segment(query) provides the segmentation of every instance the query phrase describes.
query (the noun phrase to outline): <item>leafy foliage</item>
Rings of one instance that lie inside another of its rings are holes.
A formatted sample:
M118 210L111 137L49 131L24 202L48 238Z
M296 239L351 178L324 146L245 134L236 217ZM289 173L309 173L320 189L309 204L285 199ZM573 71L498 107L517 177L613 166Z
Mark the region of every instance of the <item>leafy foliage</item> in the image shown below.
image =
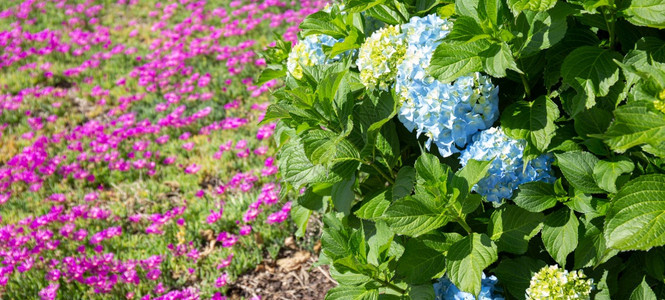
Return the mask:
M329 89L330 79L341 74L355 79L360 75L351 55L336 63L317 67L316 80L284 78L285 86L275 92L275 114L285 126L293 129L280 155L298 157L297 164L284 163L283 179L294 187L328 184L345 187L343 206L335 192L316 199L333 203L315 208L345 226L329 227L324 235L323 255L340 274L364 276L352 285L343 279L330 296L344 292L369 297L396 295L405 298L433 297L428 284L444 275L463 293L480 294L484 273L493 272L508 298L523 299L531 277L546 265L559 264L563 269L585 271L597 284L597 298L633 297L644 298L665 290L658 263L645 268L644 251L663 251L665 222L662 217L665 194L665 48L661 0L627 1L469 0L443 1L350 1L339 15L319 13L304 28L311 31L312 24L323 24L348 38L342 49L359 49L372 31L352 20L362 19L365 25L378 19L395 26L435 14L454 23L451 32L436 45L421 77L450 83L470 73L481 72L493 77L492 83L499 86L500 118L495 122L509 138L525 140L523 151L519 153L525 164L544 154L557 158L552 168L557 180L522 183L511 198L491 204L473 189L496 161L467 161L461 169L458 154L441 158L423 136L404 127L397 112L406 103L403 94L393 89L345 88ZM367 228L381 228L388 237L370 262L366 242L374 238ZM324 91L336 101L311 101ZM469 143L455 141L460 151ZM645 278L642 284L624 277ZM517 153L501 153L500 161ZM283 58L274 57L274 64L283 64ZM343 106L349 113L336 113ZM436 95L445 98L445 90ZM358 27L364 35L353 32Z

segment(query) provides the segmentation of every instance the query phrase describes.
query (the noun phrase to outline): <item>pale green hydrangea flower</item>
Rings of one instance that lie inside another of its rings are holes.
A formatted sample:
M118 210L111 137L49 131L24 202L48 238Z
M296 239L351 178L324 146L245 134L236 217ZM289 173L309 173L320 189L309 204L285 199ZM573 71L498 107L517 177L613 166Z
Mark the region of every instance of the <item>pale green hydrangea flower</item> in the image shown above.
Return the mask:
M359 57L356 63L360 71L360 77L362 82L368 89L373 90L378 87L380 90L388 91L389 87L394 80L397 73L397 67L403 59L407 48L407 44L398 26L389 26L378 30L371 35L360 48Z
M584 299L590 299L590 295L593 283L593 279L587 279L581 270L570 272L555 265L544 267L540 270L531 278L529 287L526 291L526 300L539 300L554 299L561 300Z
M659 93L658 98L658 99L654 104L655 108L659 110L664 113L665 113L665 89L664 89Z
M311 67L317 65L332 63L341 59L342 55L338 55L329 60L323 50L323 46L331 47L335 44L342 41L344 39L336 39L330 36L322 34L317 34L315 35L310 35L301 40L294 46L289 54L287 61L287 69L293 77L299 80L303 78L303 67ZM344 53L346 56L348 53Z

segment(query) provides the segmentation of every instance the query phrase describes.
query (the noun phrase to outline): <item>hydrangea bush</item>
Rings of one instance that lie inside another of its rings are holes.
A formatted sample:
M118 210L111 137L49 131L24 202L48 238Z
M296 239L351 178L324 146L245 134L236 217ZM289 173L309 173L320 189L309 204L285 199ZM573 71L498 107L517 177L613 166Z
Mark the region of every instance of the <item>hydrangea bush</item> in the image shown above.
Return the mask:
M301 23L300 41L322 33L341 41L321 51L329 63L301 67L308 77L298 78L284 65L292 46L285 41L264 52L269 68L262 73L260 82L278 78L284 85L273 91L273 104L268 108L264 122L278 121L275 129L283 197L293 200L291 216L302 232L312 215L322 216L324 225L320 262L331 266L331 276L340 284L327 293L329 299L628 299L665 298L665 114L663 110L665 95L665 2L661 0L603 1L547 1L430 0L348 1L330 11L313 13ZM386 25L374 32L377 19ZM359 55L337 56L356 49Z

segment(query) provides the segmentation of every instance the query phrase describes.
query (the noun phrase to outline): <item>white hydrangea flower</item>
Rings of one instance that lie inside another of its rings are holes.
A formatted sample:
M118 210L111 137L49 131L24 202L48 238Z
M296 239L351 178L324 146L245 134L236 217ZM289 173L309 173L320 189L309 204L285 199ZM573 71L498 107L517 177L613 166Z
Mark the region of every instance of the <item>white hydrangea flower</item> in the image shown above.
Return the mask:
M406 51L407 45L401 32L399 26L388 26L375 31L365 42L360 49L358 59L356 63L360 71L360 77L362 82L368 89L373 90L377 88L387 91L394 80L397 72L397 66L402 60Z
M531 279L529 288L526 291L526 300L536 300L555 299L560 300L589 299L593 284L593 279L587 279L581 270L570 272L555 265L544 267L535 274Z

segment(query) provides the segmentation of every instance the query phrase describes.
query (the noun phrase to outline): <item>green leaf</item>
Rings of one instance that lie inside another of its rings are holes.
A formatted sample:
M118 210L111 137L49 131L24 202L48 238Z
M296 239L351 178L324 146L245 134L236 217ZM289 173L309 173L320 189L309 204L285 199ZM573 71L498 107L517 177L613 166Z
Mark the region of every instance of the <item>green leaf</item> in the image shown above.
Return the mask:
M542 152L547 148L551 141L556 129L554 122L559 116L559 111L557 105L551 100L544 95L531 102L519 101L514 103L505 109L501 116L502 127L507 136L517 139L526 139L528 144Z
M367 240L367 244L369 248L367 255L367 259L368 263L375 265L379 265L383 262L384 254L389 249L391 244L393 240L394 234L390 229L385 222L378 220L374 224L374 231L371 235L367 229L366 231L366 236L370 236Z
M468 41L472 39L478 38L485 34L482 29L480 25L474 18L466 16L461 16L456 19L453 27L451 32L446 36L446 40L464 41Z
M596 97L606 96L609 92L611 87L619 80L619 66L613 60L621 60L622 56L618 53L612 50L589 46L583 46L574 50L566 56L561 67L561 73L564 82L570 85L578 92L578 96L584 101L586 109L594 106Z
M411 286L410 290L409 291L409 296L412 300L427 299L434 299L435 297L435 292L433 286L433 285L428 283L423 285Z
M352 30L344 39L343 41L334 44L330 52L329 57L334 57L347 51L359 48L361 40L359 34L357 30Z
M379 4L370 8L365 11L366 14L381 21L391 25L396 25L406 21L402 15L388 6L383 4Z
M547 49L560 42L566 34L567 30L567 16L574 12L569 6L563 2L559 2L557 6L552 9L546 11L528 10L521 11L516 21L516 26L523 35L514 43L521 46L516 52L520 58L537 54L542 50ZM557 2L552 0L552 5ZM550 0L543 0L546 2Z
M350 210L353 203L355 199L355 195L353 189L356 179L354 174L351 177L336 183L332 185L331 197L334 207L337 211L342 212L346 215L350 214Z
M392 191L393 200L395 200L411 195L416 179L416 169L412 167L408 166L404 166L398 171Z
M480 56L482 52L486 50L492 45L487 39L480 39L467 42L443 42L437 47L433 54L429 68L429 74L434 77L443 82L451 82L460 77L468 74L472 72L481 71L484 58Z
M531 10L529 11L539 12L546 11L553 7L558 2L555 0L508 0L507 3L510 9L513 13L516 16L525 10Z
M602 232L604 217L597 217L593 219L588 215L581 219L583 226L580 228L584 231L579 234L578 246L575 250L574 255L574 269L578 269L601 264L619 252L617 250L607 249L604 237Z
M541 212L555 206L557 202L557 196L554 190L554 185L543 182L537 181L523 184L520 185L515 197L513 200L518 206L531 212Z
M621 153L635 146L646 144L656 148L662 147L665 142L665 120L662 113L653 111L653 104L643 101L637 101L618 107L614 112L614 120L604 135L598 137L603 138L613 151Z
M631 0L630 5L627 9L623 10L623 14L625 14L627 20L633 24L640 26L646 26L654 28L663 29L665 28L665 1L661 0Z
M514 297L521 300L525 298L525 291L530 285L530 281L533 275L548 264L544 262L527 256L521 256L514 259L507 258L501 260L494 272L504 288Z
M603 160L598 161L593 171L593 177L601 188L611 193L616 193L617 191L616 182L618 177L622 174L632 172L635 167L634 163L626 157L619 156L613 158L609 161Z
M405 246L405 250L398 262L395 271L397 277L412 285L417 285L429 282L434 278L440 278L445 272L446 252L452 243L446 242L446 236L439 234L429 234L417 238L413 238L408 241Z
M287 69L282 67L280 68L273 68L267 67L269 68L264 69L261 73L255 84L258 86L260 86L269 81L273 79L280 78L286 76L287 70Z
M378 289L369 289L363 285L358 286L340 285L328 290L324 299L329 300L379 300L379 293Z
M497 243L499 251L503 251L518 254L522 254L526 252L529 240L535 236L541 230L544 217L543 213L536 213L528 211L513 205L505 205L493 212L488 227L488 233L491 239Z
M483 270L497 260L498 256L497 250L497 246L486 234L471 233L470 235L457 242L450 247L447 257L448 269L448 274L453 284L462 291L470 293L477 296L481 290L481 281Z
M639 286L636 287L631 294L630 299L628 300L657 300L656 294L654 292L651 288L646 281L646 278L643 278L643 279Z
M428 153L424 153L416 160L415 167L418 177L422 179L427 182L438 182L446 180L448 175L449 167L440 163L438 157Z
M586 193L603 193L605 190L600 189L596 183L593 176L593 171L599 159L590 153L581 151L572 151L559 154L555 154L560 168L565 177L571 185L577 189Z
M305 154L304 149L299 139L294 139L285 144L280 151L278 156L280 173L285 181L291 183L294 187L298 188L304 184L308 183L326 181L325 171L326 173L325 167L318 165L316 166L311 163Z
M487 49L480 54L484 57L483 64L483 71L493 77L501 78L506 76L506 69L509 69L519 73L523 73L517 66L511 50L506 41L499 44L494 43Z
M606 110L602 109L598 107L594 107L583 111L578 114L574 117L574 126L575 130L580 136L585 137L591 134L600 134L605 132L609 126L613 118L612 113Z
M460 199L464 199L471 190L481 179L485 177L490 167L493 160L481 161L470 159L467 163L462 169L458 170L452 180L452 186L459 189L461 193Z
M342 38L346 36L343 22L340 20L335 20L330 14L320 11L307 16L300 24L301 33L305 36L315 34L325 34L331 36L335 38Z
M306 231L308 222L311 215L312 211L300 205L293 205L292 210L290 215L297 227L297 231L295 233L295 237L303 237Z
M604 233L608 247L620 250L647 250L655 246L665 245L665 175L659 174L641 176L629 182L622 187L613 199L607 213Z
M361 207L353 213L359 218L371 220L382 216L389 206L392 198L391 191L386 189L381 192L377 194L368 196L366 197L367 201L363 203Z
M566 266L566 257L578 246L578 230L579 222L573 211L565 207L552 213L546 217L542 232L542 239L546 249L554 259L560 266Z
M305 152L312 163L315 164L328 165L350 160L357 160L359 157L359 153L353 144L342 136L326 130L316 129L309 131L302 136L303 143Z
M438 228L448 223L449 219L442 211L437 210L427 203L420 201L425 199L417 199L410 196L408 196L397 201L387 209L381 218L392 228L395 233L416 237Z

